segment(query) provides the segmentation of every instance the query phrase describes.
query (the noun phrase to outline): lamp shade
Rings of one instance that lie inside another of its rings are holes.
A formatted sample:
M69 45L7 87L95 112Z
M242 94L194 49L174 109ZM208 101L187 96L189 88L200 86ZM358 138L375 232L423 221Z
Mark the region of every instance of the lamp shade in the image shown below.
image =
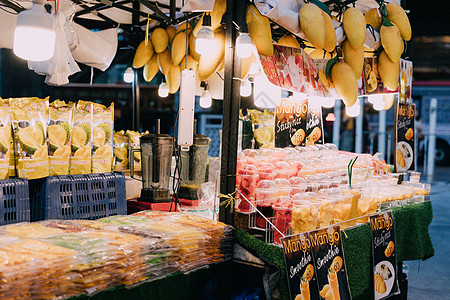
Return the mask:
M13 52L19 57L31 61L43 61L48 60L54 56L56 34L54 27L55 20L54 16L46 12L42 0L35 1L31 9L23 11L18 14L14 35L14 41Z

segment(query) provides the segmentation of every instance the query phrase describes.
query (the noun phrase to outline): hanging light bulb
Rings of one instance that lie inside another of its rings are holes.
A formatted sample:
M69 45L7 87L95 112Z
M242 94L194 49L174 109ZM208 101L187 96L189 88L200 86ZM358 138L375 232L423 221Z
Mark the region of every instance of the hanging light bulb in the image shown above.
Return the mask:
M14 37L13 52L19 57L31 61L43 61L48 60L54 56L56 34L54 26L55 21L55 17L47 12L44 7L44 0L35 0L31 9L20 12L17 17L17 22L14 33Z
M321 105L322 107L329 108L333 108L335 105L335 99L333 98L322 98Z
M210 27L211 27L211 18L209 13L206 13L203 17L203 19L202 28L198 31L196 39L195 47L195 51L199 54L201 55L205 54L213 49L214 49L214 34Z
M244 79L246 80L241 81L240 90L240 95L243 97L248 97L250 96L252 92L252 88L251 83L248 79Z
M123 74L123 78L124 82L128 83L132 83L134 80L134 72L132 68L130 67L128 67Z
M169 94L169 88L166 82L163 82L159 85L158 92L159 97L164 98L168 96Z
M361 110L361 107L359 98L358 98L355 103L355 104L349 107L346 107L346 115L350 117L356 117L360 114Z
M241 27L240 33L237 39L236 40L236 53L239 58L247 58L251 56L253 52L253 45L252 40L249 35L248 32L247 25L245 22Z
M212 103L212 99L210 94L208 90L206 88L203 92L201 97L200 98L200 106L203 108L207 108L211 107Z

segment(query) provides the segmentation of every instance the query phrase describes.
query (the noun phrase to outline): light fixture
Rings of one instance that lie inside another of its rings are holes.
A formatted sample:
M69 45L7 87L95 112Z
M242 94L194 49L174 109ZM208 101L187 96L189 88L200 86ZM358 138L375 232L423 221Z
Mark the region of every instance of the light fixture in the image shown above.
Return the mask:
M252 40L249 35L248 33L247 24L245 23L244 22L240 29L240 33L236 40L236 53L239 58L247 58L251 56L253 52L253 45Z
M212 103L212 99L210 94L208 90L206 88L203 92L201 97L200 98L200 106L203 108L207 108L211 107Z
M162 98L164 98L168 96L169 94L169 88L166 82L162 82L159 86L158 91L158 96Z
M243 97L248 97L250 96L252 92L252 89L251 82L247 79L243 80L242 79L240 86L240 95Z
M350 117L358 117L356 116L360 115L361 109L360 99L358 98L355 103L351 106L350 107L346 107L346 115Z
M326 97L328 98L322 98L321 105L322 107L327 108L333 108L335 105L335 100L334 98L330 98Z
M198 31L196 39L195 47L195 51L199 54L201 55L205 54L213 49L214 49L214 34L210 27L211 27L211 17L209 13L205 13L203 17L203 19L202 28Z
M134 80L134 72L132 68L130 67L128 67L123 74L123 78L124 82L128 83L132 83Z
M35 0L31 9L20 12L17 17L17 23L15 27L13 49L15 55L26 60L33 61L43 61L51 59L54 53L56 35L54 25L55 27L55 17L47 12L44 7L44 0Z

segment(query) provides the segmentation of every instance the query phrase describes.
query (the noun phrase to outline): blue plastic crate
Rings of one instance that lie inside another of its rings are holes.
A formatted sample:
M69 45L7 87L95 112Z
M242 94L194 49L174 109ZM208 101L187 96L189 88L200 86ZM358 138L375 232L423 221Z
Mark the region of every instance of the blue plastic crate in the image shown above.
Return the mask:
M25 222L30 221L30 205L29 201L28 180L26 179L21 179L15 178L13 179L8 179L0 180L0 225L2 225L20 222Z
M126 200L125 177L123 172L115 172L113 173L76 175L53 176L36 180L30 180L30 197L31 219L33 221L52 219L87 219L92 220L114 215L126 215Z

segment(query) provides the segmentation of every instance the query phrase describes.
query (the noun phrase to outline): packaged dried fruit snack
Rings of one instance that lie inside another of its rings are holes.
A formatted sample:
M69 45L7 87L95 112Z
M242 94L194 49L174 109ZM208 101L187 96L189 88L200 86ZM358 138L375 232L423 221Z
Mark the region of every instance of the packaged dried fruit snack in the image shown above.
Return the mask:
M93 105L94 103L80 100L73 107L73 123L71 143L71 151L72 153L70 161L70 174L87 174L91 173L92 142Z
M48 145L49 143L48 151L49 157L50 175L69 175L69 162L71 154L71 136L73 116L73 105L66 104L64 101L57 100L49 104L48 133Z
M10 103L12 116L12 125L13 129L15 146L17 150L16 164L18 176L24 178L33 179L45 177L49 175L47 135L47 117L49 104L48 97L44 99L34 98L14 98L10 99Z
M114 170L120 171L128 169L128 137L123 130L118 132L114 132L113 140L114 152Z
M14 147L11 147L11 140L12 142L11 133L11 116L10 112L9 101L0 99L0 179L4 179L9 177L10 164L10 160L11 154L14 159ZM13 161L13 168L14 166L14 160Z
M129 149L140 149L140 138L142 134L138 132L134 131L128 130L127 131L126 133L129 138ZM141 169L141 153L139 152L134 152L133 154L132 161L130 159L130 163L133 163L135 171L140 171Z
M113 143L112 139L114 123L114 102L108 107L95 103L93 105L93 151L94 155L92 161L92 173L103 173L112 171L113 155Z

